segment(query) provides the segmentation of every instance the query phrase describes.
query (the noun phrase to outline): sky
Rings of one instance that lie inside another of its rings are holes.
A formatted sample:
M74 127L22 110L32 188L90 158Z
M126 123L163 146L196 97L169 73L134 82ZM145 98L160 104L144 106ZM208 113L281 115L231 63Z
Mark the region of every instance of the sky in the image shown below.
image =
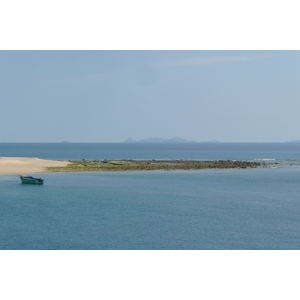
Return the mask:
M217 140L221 142L282 142L292 140L300 140L300 98L300 51L177 51L173 50L155 51L122 50L74 51L0 51L0 96L1 100L0 119L0 142L122 142L129 137L135 140L155 137L164 138L181 137L188 140L203 141Z

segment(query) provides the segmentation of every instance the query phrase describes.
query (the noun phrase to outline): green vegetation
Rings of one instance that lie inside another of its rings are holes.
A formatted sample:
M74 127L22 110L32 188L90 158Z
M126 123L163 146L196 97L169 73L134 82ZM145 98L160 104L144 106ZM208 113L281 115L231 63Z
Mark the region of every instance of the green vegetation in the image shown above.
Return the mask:
M265 164L259 162L237 161L224 160L214 161L205 161L183 160L109 160L86 160L82 159L84 160L70 161L69 165L65 167L48 167L46 171L55 172L74 172L97 171L123 171L146 170L187 170L210 169L216 168L217 169L240 168L256 168Z

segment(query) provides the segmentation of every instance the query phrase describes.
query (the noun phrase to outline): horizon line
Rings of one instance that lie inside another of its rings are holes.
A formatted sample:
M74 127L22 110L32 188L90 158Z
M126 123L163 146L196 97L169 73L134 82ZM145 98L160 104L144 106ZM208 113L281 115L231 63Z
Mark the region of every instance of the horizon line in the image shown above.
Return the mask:
M256 141L248 142L250 141L235 141L237 142L229 141L222 142L220 141L201 141L197 142L197 141L175 142L141 142L137 141L129 142L122 141L124 142L117 141L119 142L99 142L101 141L96 142L88 141L83 142L76 141L74 142L68 141L44 142L37 141L33 142L0 142L0 144L44 144L51 144L80 144L78 143L85 144L83 143L90 144L101 144L99 143L108 144L217 144L224 143L222 144L229 143L300 143L300 140L291 140L289 141L272 141L268 142Z

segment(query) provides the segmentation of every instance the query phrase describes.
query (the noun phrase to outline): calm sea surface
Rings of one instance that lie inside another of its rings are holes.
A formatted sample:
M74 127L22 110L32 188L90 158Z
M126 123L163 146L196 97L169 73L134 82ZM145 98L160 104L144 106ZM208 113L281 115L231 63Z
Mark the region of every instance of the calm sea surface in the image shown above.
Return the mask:
M17 175L0 175L0 249L180 249L300 249L300 165L300 144L254 144L122 144L78 144L74 143L48 144L21 144L1 143L0 148L0 157L7 156L36 157L48 159L210 159L231 159L262 160L280 162L277 168L269 168L233 170L105 172L69 173L44 173L45 184L41 186L21 184Z
M259 159L263 159L300 160L300 143L206 143L184 144L161 144L101 143L0 143L0 156L19 157L36 157L46 159L147 159L194 159L205 160L228 159L242 159L246 160Z

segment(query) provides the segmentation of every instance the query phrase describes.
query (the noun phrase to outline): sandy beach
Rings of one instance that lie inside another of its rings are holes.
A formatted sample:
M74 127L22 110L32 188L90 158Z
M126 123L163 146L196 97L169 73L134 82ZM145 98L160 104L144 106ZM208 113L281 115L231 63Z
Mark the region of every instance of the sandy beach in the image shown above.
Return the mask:
M0 174L23 174L38 173L47 172L46 168L49 167L62 167L67 166L70 162L66 161L62 161L48 160L36 158L16 157L0 157Z

